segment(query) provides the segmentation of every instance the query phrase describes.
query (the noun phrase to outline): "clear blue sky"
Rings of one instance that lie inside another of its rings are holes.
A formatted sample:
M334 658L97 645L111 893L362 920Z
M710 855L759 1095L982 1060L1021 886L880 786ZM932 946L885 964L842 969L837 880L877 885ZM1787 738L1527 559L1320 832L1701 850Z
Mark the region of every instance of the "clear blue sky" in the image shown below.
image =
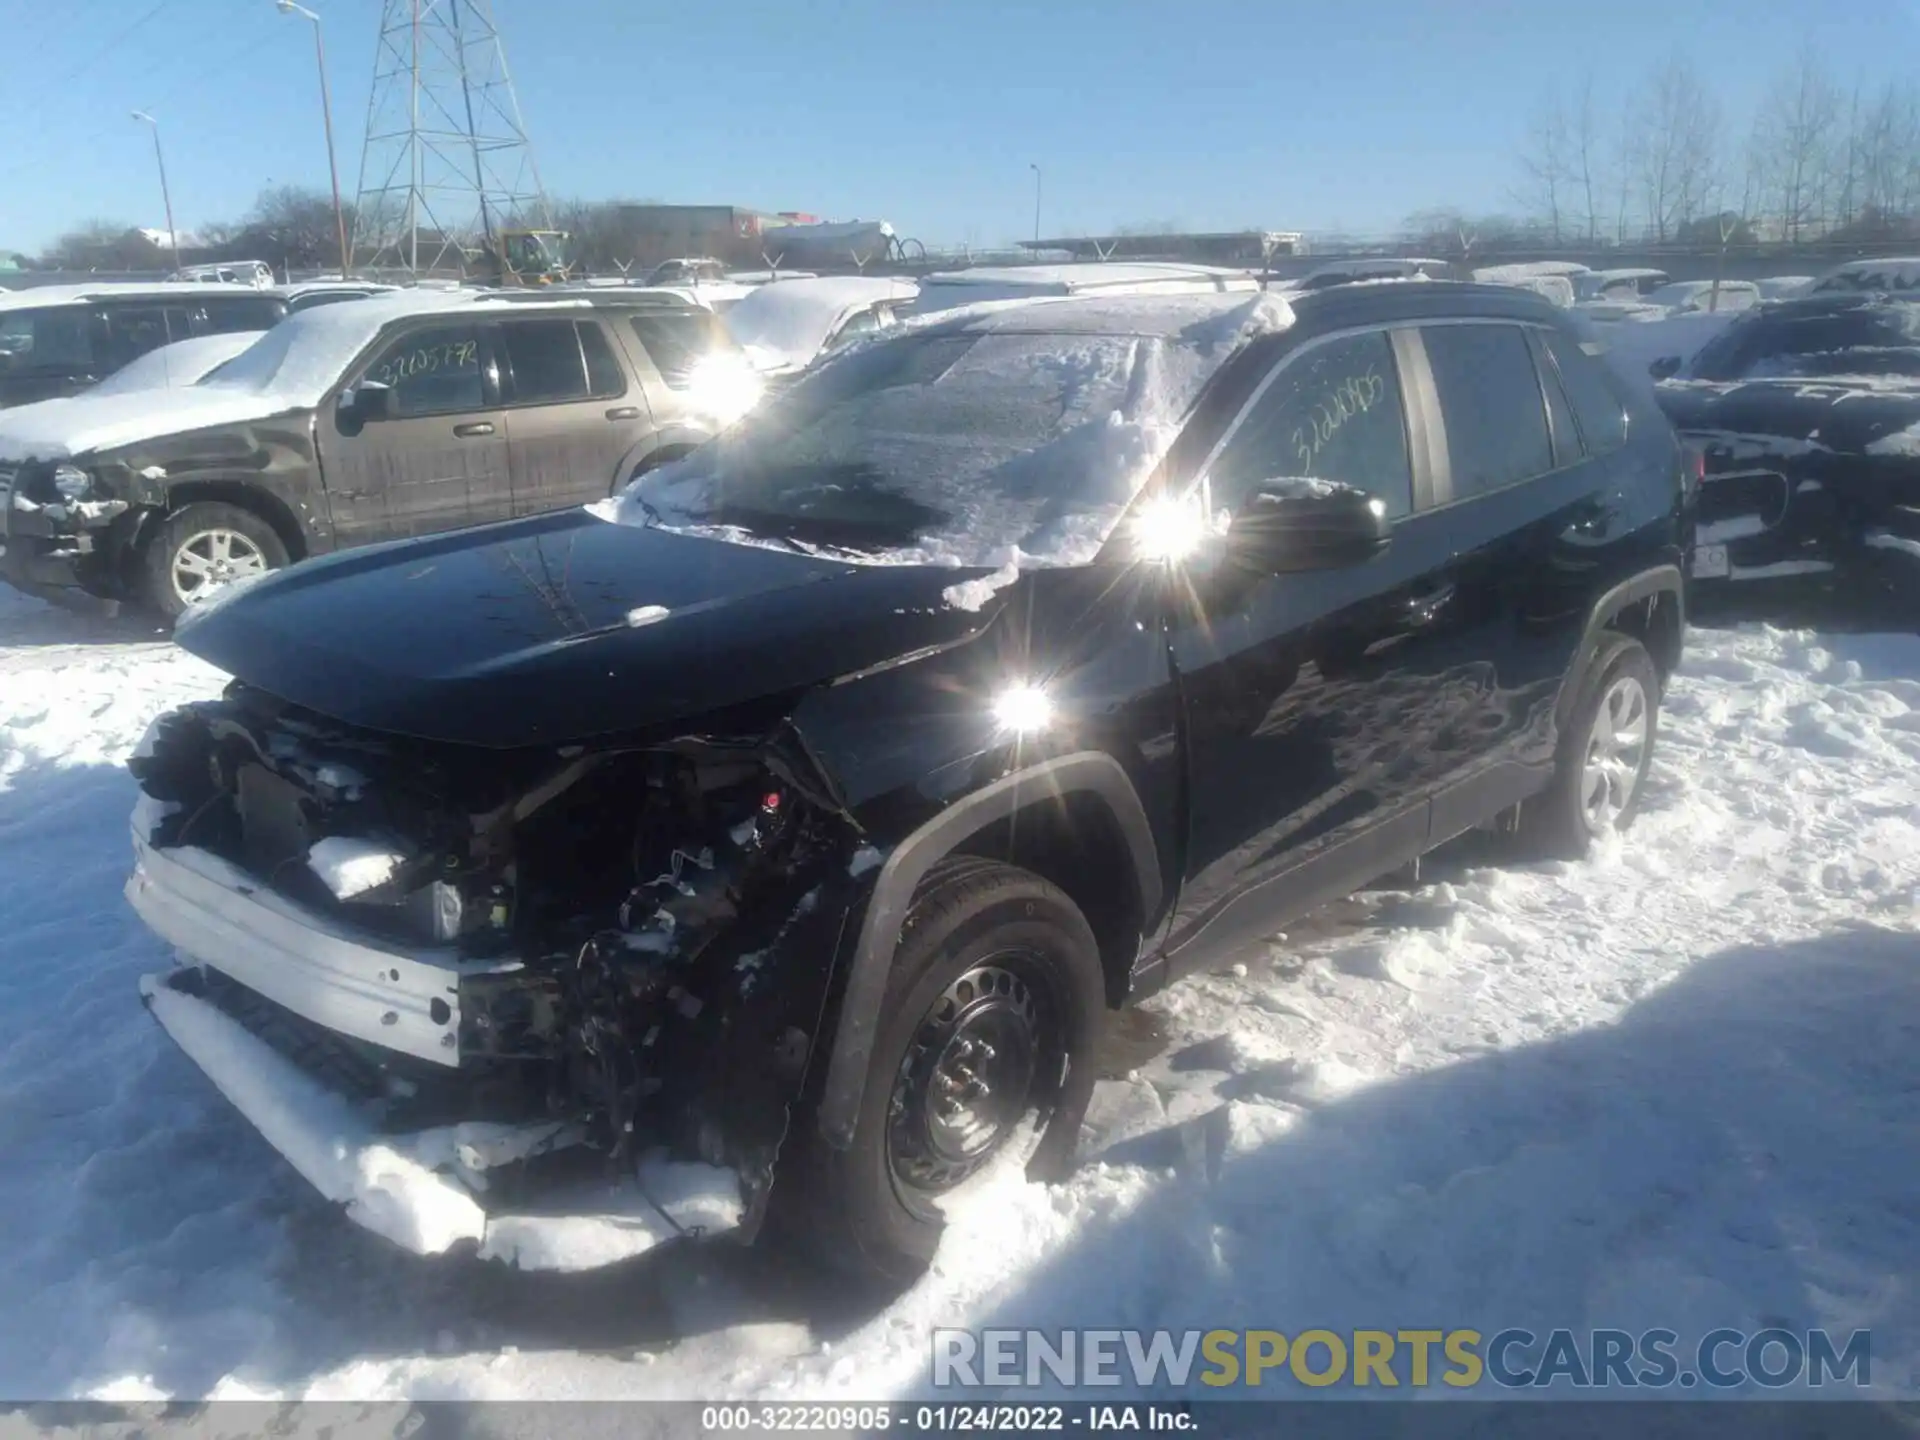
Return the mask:
M1704 63L1738 126L1769 75L1815 38L1841 80L1874 83L1920 62L1920 5L1910 0L1584 0L1578 4L1484 0L968 0L734 0L493 0L549 192L806 210L832 218L884 218L929 244L1000 244L1032 230L1033 161L1043 166L1043 228L1050 233L1102 231L1127 222L1175 218L1187 227L1387 230L1411 211L1448 203L1475 210L1510 209L1516 142L1545 88L1591 67L1614 113L1649 64L1677 45ZM0 244L33 250L87 217L163 224L146 129L126 116L136 106L160 116L180 226L238 216L265 184L326 182L310 27L254 0L0 0ZM356 188L379 0L309 0L325 19L345 190Z

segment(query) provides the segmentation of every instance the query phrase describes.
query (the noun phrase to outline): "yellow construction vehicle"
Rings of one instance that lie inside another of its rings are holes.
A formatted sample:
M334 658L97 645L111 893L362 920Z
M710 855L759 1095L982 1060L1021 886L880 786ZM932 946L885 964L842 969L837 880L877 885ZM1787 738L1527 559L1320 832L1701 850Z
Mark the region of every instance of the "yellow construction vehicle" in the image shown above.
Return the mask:
M479 258L483 277L487 282L503 287L545 286L570 278L572 269L571 234L560 230L501 229L483 247Z

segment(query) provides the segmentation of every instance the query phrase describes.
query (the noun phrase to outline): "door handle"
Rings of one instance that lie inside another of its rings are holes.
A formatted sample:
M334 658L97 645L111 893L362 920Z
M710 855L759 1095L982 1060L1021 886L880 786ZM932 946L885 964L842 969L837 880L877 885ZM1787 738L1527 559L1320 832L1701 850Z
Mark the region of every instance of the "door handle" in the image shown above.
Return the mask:
M605 418L610 421L625 421L639 418L640 414L638 407L630 406L622 406L609 409L605 412Z
M489 436L495 432L495 426L489 422L477 422L455 425L453 433L458 438L471 438Z

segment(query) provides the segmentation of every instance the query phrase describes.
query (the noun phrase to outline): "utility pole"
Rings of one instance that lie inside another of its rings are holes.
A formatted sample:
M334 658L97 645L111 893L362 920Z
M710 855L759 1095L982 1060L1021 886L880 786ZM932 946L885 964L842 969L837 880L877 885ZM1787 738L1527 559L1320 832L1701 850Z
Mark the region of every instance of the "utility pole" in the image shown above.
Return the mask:
M500 226L552 227L551 214L509 74L491 0L383 0L356 205L356 254L368 256L373 267L393 266L421 274L466 265L467 255L497 241Z
M319 15L292 0L277 0L277 8L284 14L302 16L312 22L323 107L323 116L332 190L332 198L343 279L350 278L352 263L343 210L333 132L330 97L320 19Z
M1035 179L1034 202L1034 230L1033 237L1036 247L1040 238L1041 197L1042 173L1040 165L1036 162L1030 162L1030 167L1034 174Z
M178 232L175 224L161 146L158 122L151 114L138 110L131 112L133 119L151 126L167 225L169 241L176 274L182 269Z

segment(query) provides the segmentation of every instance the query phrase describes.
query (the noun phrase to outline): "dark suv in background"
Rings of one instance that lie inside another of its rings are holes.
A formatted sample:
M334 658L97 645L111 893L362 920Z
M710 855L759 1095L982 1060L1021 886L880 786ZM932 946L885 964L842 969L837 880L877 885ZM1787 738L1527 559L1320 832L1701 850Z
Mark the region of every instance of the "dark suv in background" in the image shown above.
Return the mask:
M642 476L612 509L575 510L309 562L190 615L178 643L236 677L223 698L164 715L138 754L131 903L193 966L145 982L154 1016L321 1192L402 1245L556 1264L554 1182L588 1167L604 1262L695 1231L751 1237L771 1208L821 1252L871 1276L909 1276L934 1253L945 1199L999 1155L1056 1173L1074 1146L1108 1015L1476 826L1512 831L1516 844L1566 856L1632 821L1644 791L1662 690L1682 651L1687 478L1679 445L1649 396L1623 393L1546 300L1512 288L1432 284L1348 284L1294 299L1238 294L1045 300L916 324L833 356L682 463ZM445 1126L471 1120L491 1138L448 1154ZM322 1084L355 1105L279 1104ZM405 1190L366 1188L406 1156Z
M203 287L177 283L157 285L113 284L33 287L0 294L0 408L77 394L145 353L169 343L213 333L267 330L288 312L286 298L252 289Z

